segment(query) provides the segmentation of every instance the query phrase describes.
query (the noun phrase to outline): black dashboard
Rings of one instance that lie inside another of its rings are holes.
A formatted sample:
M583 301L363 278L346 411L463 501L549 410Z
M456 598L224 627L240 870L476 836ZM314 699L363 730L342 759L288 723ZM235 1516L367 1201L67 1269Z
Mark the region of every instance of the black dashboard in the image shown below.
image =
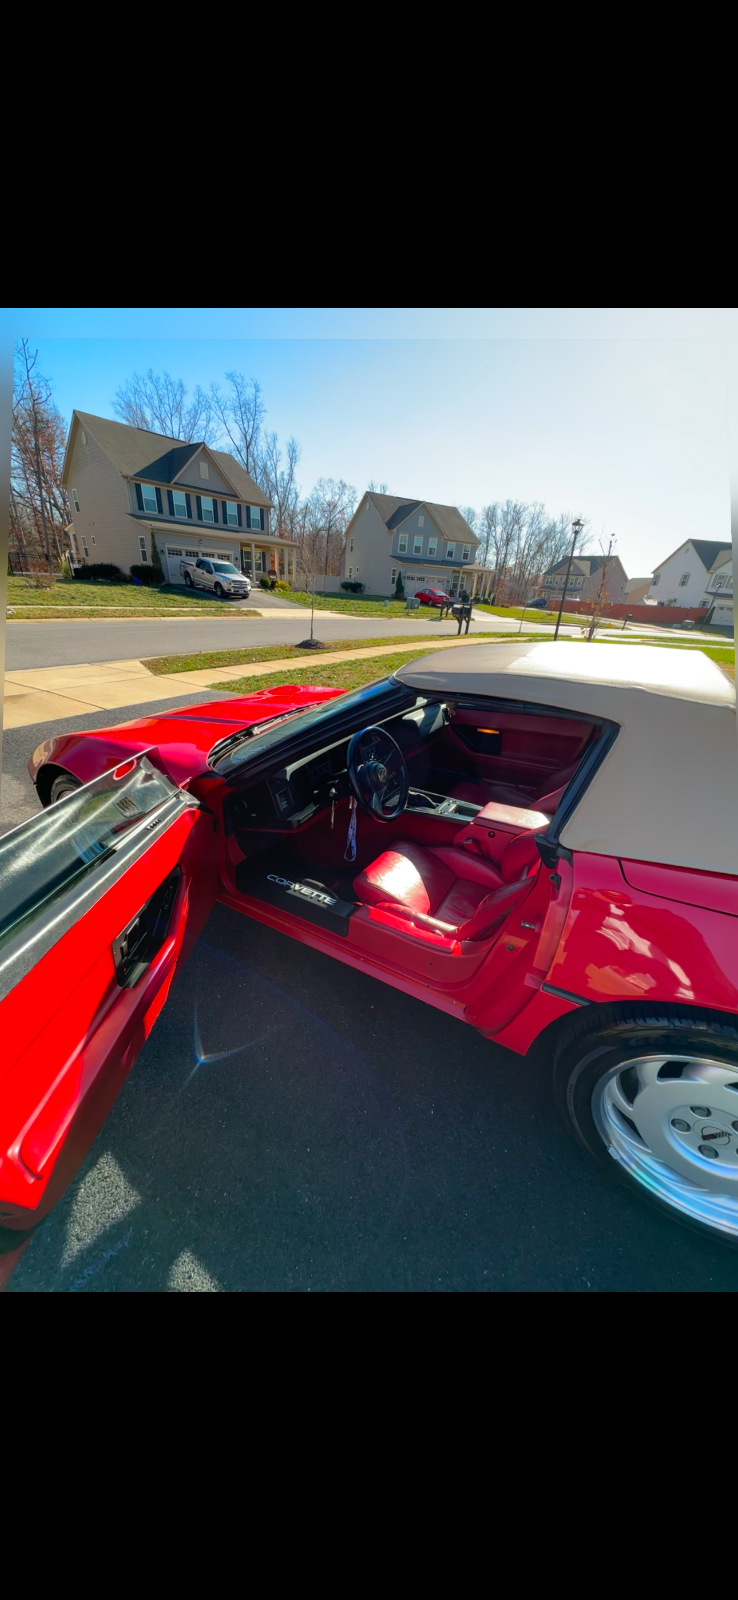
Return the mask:
M228 824L236 829L291 830L302 826L327 807L351 795L346 764L349 739L343 739L277 771L240 794L232 797L228 809ZM407 758L443 726L445 707L431 702L403 715L387 719L384 724Z

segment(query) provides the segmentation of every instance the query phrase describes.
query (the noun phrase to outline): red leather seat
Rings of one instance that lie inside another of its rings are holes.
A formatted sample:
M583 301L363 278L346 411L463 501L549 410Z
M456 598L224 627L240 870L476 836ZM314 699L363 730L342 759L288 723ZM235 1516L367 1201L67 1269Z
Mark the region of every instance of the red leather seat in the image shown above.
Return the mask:
M520 807L532 807L549 815L554 814L566 788L577 770L578 762L554 775L557 787L540 795L507 784L484 780L470 779L460 783L451 791L451 797L481 806L493 802Z
M461 940L486 938L520 898L524 897L540 863L533 833L512 838L497 865L452 847L424 848L407 841L398 841L361 872L353 882L357 900L401 914L404 918Z

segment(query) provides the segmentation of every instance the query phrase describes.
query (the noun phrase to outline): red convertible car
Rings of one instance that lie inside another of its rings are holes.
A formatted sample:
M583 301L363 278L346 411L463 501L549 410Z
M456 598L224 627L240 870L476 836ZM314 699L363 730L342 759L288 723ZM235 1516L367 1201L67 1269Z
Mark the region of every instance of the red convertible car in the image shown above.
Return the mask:
M448 1013L519 1056L535 1049L554 1068L554 1092L574 1136L610 1171L679 1218L727 1241L738 1242L738 762L733 684L698 651L568 642L470 645L428 655L358 692L286 687L48 740L28 763L44 810L1 839L0 998L4 1058L0 1076L0 1249L12 1253L62 1194L92 1143L215 900Z

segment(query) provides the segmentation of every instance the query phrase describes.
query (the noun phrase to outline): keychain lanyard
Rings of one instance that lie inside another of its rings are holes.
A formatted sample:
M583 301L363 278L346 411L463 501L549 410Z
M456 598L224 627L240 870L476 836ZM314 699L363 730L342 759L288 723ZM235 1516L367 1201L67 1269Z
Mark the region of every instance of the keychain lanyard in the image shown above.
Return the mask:
M351 796L349 804L350 806L350 817L344 859L349 862L355 861L356 857L356 836L357 814L357 803L355 797Z

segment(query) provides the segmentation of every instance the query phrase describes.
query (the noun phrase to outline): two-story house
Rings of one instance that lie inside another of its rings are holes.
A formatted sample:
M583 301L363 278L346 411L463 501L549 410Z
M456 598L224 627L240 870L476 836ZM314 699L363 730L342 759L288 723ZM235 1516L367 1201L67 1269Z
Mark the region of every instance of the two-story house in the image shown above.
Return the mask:
M150 563L155 539L165 580L180 584L180 558L208 555L230 560L255 580L269 572L296 582L296 541L275 537L270 530L271 501L232 455L201 443L190 443L74 410L61 477L73 510L69 531L73 562L81 563L113 562L126 574L132 565Z
M421 589L436 588L453 595L466 585L479 541L456 507L368 491L363 496L348 528L341 568L342 580L362 582L367 593L378 596L388 596L395 592L397 580L400 575L406 596L413 596Z
M705 592L708 579L717 557L733 549L729 541L689 539L654 569L647 599L656 600L659 605L698 608L705 604Z
M539 582L538 594L547 598L550 603L559 602L566 582L566 599L594 602L599 598L602 581L602 567L607 565L602 596L603 603L617 603L626 598L624 591L628 580L622 564L617 556L598 556L582 555L573 558L567 583L566 577L569 560L567 556L544 572Z
M732 635L734 630L732 555L732 545L718 554L713 562L705 588L703 603L711 608L705 623Z

